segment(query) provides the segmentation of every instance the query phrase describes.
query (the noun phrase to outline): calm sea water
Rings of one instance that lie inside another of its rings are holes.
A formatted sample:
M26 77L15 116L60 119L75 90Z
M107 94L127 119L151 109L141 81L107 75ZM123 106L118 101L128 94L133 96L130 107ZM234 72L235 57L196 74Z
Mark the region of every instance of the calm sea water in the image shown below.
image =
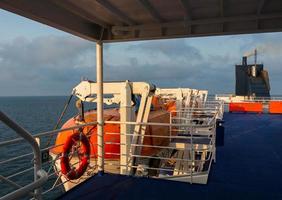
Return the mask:
M35 134L53 129L65 104L69 97L0 97L0 110L5 113L27 130L32 134ZM8 177L9 176L15 175L16 172L32 167L32 156L27 156L27 157L4 164L2 162L0 169L0 175ZM15 145L0 147L0 162L6 159L32 152L31 148L26 143L22 142ZM0 124L0 142L19 137L14 132L1 123ZM23 186L31 182L33 178L33 171L29 170L27 173L21 174L11 178L14 181ZM76 109L74 105L74 101L73 99L63 120L64 121L77 113ZM8 192L13 190L10 186L5 183L0 181L0 197ZM58 189L44 197L48 199L53 199L61 194L61 189ZM56 179L54 175L45 188L50 187ZM41 143L44 144L48 138L43 138ZM50 166L45 164L45 169L49 170ZM87 108L91 108L89 104Z

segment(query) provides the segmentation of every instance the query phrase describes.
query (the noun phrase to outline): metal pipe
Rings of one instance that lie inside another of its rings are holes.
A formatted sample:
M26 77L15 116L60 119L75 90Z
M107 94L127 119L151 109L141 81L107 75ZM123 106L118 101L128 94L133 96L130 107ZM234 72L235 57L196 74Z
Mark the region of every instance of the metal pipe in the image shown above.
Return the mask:
M18 184L8 179L8 178L1 175L0 176L0 180L5 182L9 184L11 186L17 189L21 188L22 187Z
M40 149L38 144L31 134L12 120L6 115L2 112L0 110L0 120L5 124L12 129L20 136L26 140L31 146L34 153L34 181L36 182L39 178L38 171L42 169L41 154ZM41 199L41 195L40 190L38 187L34 192L35 196L35 199Z
M8 179L8 178L1 175L0 176L0 180L4 181L5 182L11 186L16 189L21 189L19 188L23 187L18 184ZM35 196L34 195L34 193L30 192L27 194L31 197Z
M174 123L176 124L166 123L154 123L150 122L144 123L131 122L109 121L104 121L104 123L113 124L124 124L137 125L141 125L164 126L172 126L195 127L205 127L202 125L197 125ZM55 134L59 132L62 132L75 129L77 128L81 128L86 126L97 125L97 122L89 122L91 123L87 123L70 127L68 128L60 129L49 131L44 132L40 133L34 135L34 137L42 137L47 136L51 134ZM24 139L22 138L18 138L14 139L7 141L0 142L0 147L4 146L18 143L24 141ZM277 97L277 99L279 98L281 99L281 97ZM278 101L282 101L282 100L280 100ZM208 126L209 125L205 126L208 127ZM54 147L56 147L55 145Z
M243 56L242 59L242 64L243 66L247 66L247 56Z
M96 43L96 81L98 86L97 95L97 120L98 124L97 126L97 130L98 140L97 138L98 144L98 169L99 173L103 174L104 170L104 146L103 142L104 140L103 131L104 127L103 110L103 43L100 41Z
M48 174L43 170L38 170L36 174L37 178L38 177L34 182L23 187L2 197L1 196L0 200L12 200L19 199L19 198L24 196L24 195L28 194L33 190L35 191L39 190L35 188L41 187L45 182L46 182L48 178ZM36 193L34 199L41 199L41 192L39 196L38 193L36 197Z
M124 124L137 125L154 126L179 126L183 127L200 128L207 128L211 126L210 124L206 125L198 125L188 124L174 123L176 124L164 123L148 122L129 122L113 121L104 121L104 123L109 124Z
M60 132L62 132L75 129L84 127L93 125L97 125L97 122L89 122L91 123L87 123L83 124L70 127L69 128L59 129L54 130L40 133L33 135L35 137L41 137L46 136ZM22 138L15 138L17 139L13 139L8 141L0 142L0 147L2 146L9 145L21 142L25 139Z
M13 157L9 159L5 160L1 160L0 163L0 165L13 161L21 158L27 157L33 155L33 153L29 153L22 155Z

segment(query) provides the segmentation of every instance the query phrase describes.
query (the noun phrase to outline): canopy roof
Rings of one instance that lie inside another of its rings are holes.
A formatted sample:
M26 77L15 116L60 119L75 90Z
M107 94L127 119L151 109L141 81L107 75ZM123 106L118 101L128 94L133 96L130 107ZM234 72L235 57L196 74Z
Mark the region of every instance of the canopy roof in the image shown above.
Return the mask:
M46 0L42 1L36 0L0 0L0 8L4 9L70 33L94 41L100 40L104 42L154 39L187 37L204 36L266 32L282 31L282 0Z

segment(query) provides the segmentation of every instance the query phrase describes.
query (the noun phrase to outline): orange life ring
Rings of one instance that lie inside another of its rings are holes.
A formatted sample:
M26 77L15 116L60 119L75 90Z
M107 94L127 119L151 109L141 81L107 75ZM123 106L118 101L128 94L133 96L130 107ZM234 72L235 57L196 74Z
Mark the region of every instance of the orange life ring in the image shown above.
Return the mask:
M61 167L61 171L68 179L72 180L80 178L83 175L87 168L89 163L90 155L90 145L88 139L84 134L79 132L80 131L76 131L75 133L68 137L63 147L62 155L60 161ZM82 156L78 156L80 160L78 168L74 168L73 170L70 163L69 154L72 149L73 145L77 143L77 142L81 142L81 151L78 153Z

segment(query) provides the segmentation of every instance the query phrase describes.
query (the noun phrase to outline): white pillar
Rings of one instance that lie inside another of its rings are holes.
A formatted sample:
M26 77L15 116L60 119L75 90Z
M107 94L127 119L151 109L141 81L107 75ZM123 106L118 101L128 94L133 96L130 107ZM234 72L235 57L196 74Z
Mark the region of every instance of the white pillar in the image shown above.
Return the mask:
M98 171L99 173L103 173L104 169L104 128L103 107L103 43L101 42L97 42L96 45L96 80L98 88L97 93L97 123L98 121L97 130L97 134L98 140L97 138L98 150Z
M131 138L129 135L124 135L132 133L131 128L132 130L132 125L125 124L121 124L120 127L120 144L121 142L120 149L120 174L128 174L129 172L129 158ZM131 104L132 98L132 93L130 85L128 81L124 82L124 87L122 87L120 92L121 96L120 111L120 121L123 122L128 122L133 120L133 108Z

